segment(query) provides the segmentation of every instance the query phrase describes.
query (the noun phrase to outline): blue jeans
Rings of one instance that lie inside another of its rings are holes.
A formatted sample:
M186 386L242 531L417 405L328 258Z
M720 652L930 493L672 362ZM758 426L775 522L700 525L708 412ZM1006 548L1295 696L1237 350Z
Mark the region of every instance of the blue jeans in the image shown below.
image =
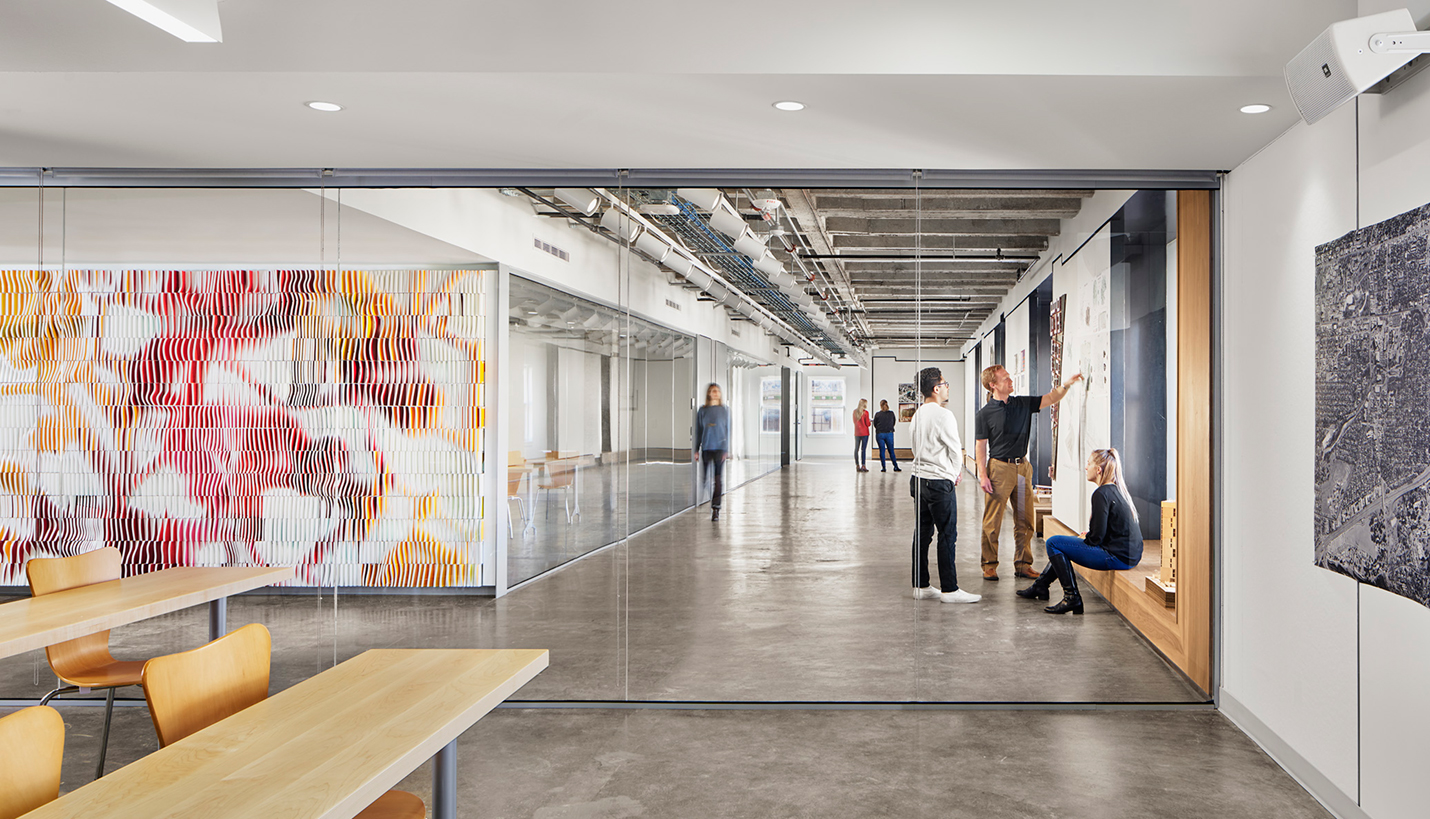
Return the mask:
M885 452L893 461L894 470L899 471L897 459L894 450L894 435L891 431L890 433L877 433L876 438L881 466L881 471L885 466Z
M867 449L868 435L861 436L855 435L855 447L854 454L856 466L863 468L867 460Z
M1077 537L1059 535L1046 538L1045 547L1051 562L1057 552L1065 556L1073 563L1095 570L1109 570L1116 571L1132 569L1137 564L1128 564L1114 557L1103 548L1089 545L1082 539Z

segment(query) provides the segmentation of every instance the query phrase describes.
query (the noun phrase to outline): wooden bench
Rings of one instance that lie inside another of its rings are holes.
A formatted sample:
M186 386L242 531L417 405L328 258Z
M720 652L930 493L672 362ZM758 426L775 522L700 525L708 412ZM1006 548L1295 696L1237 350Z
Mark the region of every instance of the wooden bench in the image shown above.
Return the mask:
M1095 589L1136 628L1151 639L1155 635L1172 636L1176 629L1176 611L1160 599L1149 593L1146 580L1150 576L1156 576L1160 567L1160 541L1144 541L1144 554L1137 568L1121 571L1099 571L1080 566L1074 567L1085 583ZM1043 519L1044 536L1064 535L1078 537L1079 533L1050 514Z

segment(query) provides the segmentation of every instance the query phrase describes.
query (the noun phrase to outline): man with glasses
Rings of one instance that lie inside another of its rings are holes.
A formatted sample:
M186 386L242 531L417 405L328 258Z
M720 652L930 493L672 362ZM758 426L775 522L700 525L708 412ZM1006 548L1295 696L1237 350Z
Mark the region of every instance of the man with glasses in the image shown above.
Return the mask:
M986 404L975 415L976 461L979 480L986 497L982 528L982 567L984 580L998 581L999 536L1005 509L1011 499L1013 508L1015 543L1015 576L1036 579L1040 575L1032 567L1034 475L1027 453L1033 414L1062 400L1072 386L1084 377L1079 373L1070 377L1060 386L1041 396L1013 396L1013 379L1003 366L994 365L982 370L980 381L988 392Z
M949 387L938 368L930 367L919 372L919 387L926 401L912 417L913 461L910 492L917 502L916 528L913 541L913 595L915 599L938 599L946 603L976 603L982 597L959 589L954 566L957 516L957 500L955 488L961 479L964 456L956 418L943 404L948 401ZM937 555L940 589L932 588L928 564L928 551L936 529L938 537Z

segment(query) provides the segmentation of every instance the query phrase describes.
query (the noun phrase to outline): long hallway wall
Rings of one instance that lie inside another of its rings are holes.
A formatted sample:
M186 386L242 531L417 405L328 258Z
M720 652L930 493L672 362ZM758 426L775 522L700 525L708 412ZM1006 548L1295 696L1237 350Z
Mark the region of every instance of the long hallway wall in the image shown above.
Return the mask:
M1220 703L1226 712L1339 816L1405 819L1427 815L1421 777L1430 751L1430 711L1423 706L1430 682L1430 610L1415 602L1313 565L1317 245L1430 202L1430 76L1427 71L1384 96L1364 95L1311 127L1301 123L1228 175L1224 203L1224 270L1221 278L1222 372L1221 529L1224 588ZM1404 2L1362 1L1361 16L1398 7ZM1420 29L1430 24L1430 2L1411 3Z

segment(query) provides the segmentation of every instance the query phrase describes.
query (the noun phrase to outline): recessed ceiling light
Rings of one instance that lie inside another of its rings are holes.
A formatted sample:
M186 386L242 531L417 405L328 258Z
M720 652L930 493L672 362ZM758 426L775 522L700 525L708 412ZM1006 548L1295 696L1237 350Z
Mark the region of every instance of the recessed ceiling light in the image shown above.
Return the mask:
M304 104L314 110L329 112L334 112L343 110L343 106L335 103L323 101L309 101Z
M1264 113L1271 110L1272 106L1265 104L1250 104L1241 107L1239 110L1243 113L1250 114L1257 114Z
M805 104L797 101L788 100L774 102L772 107L784 111L797 111L806 108Z

